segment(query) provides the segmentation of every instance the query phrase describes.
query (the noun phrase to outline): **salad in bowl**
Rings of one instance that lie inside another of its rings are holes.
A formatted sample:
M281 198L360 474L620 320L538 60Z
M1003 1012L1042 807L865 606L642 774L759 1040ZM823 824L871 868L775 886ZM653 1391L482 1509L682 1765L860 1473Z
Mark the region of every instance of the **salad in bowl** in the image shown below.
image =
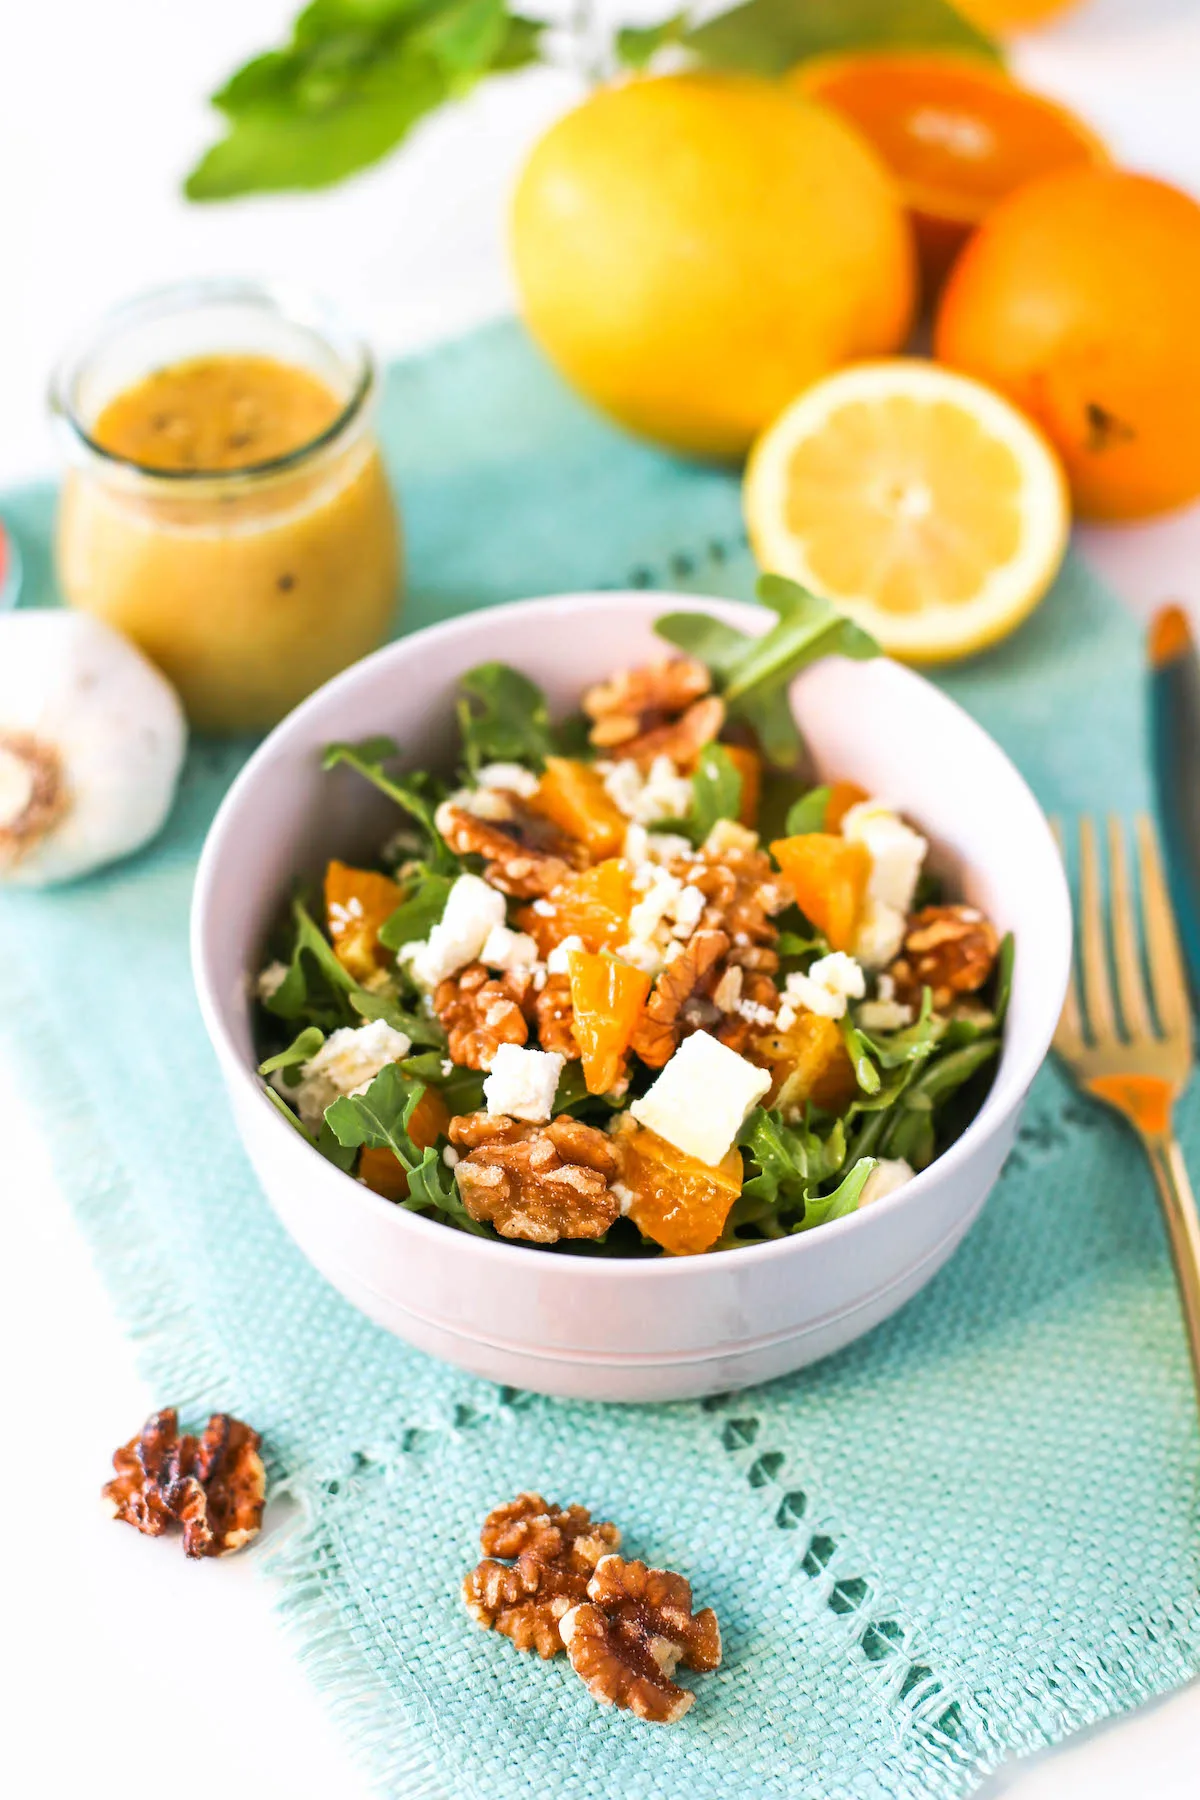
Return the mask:
M554 721L542 692L519 667L488 661L460 677L453 767L398 773L399 746L384 737L328 745L325 766L346 765L396 803L395 826L369 862L328 861L320 888L295 892L255 979L258 1067L274 1103L325 1158L388 1201L460 1232L573 1255L652 1259L730 1250L815 1230L895 1190L959 1137L984 1102L1002 1041L1014 950L979 908L960 902L930 868L920 824L847 779L813 783L786 693L798 670L830 653L862 659L877 653L868 635L793 584L767 576L759 592L777 619L765 636L751 637L707 612L673 612L657 620L661 658L597 671L568 717Z

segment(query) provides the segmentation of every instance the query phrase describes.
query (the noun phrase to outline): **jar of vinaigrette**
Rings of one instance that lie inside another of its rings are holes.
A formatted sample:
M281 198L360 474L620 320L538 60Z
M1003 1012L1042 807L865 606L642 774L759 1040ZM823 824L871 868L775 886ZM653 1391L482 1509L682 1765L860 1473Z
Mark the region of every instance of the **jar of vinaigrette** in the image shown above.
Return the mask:
M370 352L322 304L278 288L233 281L202 281L155 292L111 314L59 368L51 401L66 442L68 465L58 517L56 567L68 603L99 615L135 641L175 683L194 726L231 732L269 726L323 681L381 643L394 620L400 588L400 536L396 513L372 427L377 378Z

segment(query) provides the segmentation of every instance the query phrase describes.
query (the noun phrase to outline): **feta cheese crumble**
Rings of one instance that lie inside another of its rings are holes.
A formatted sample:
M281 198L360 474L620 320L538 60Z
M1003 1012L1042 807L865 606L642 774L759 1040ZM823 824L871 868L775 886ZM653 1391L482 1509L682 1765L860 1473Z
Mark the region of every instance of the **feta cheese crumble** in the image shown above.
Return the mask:
M295 1104L304 1125L318 1130L327 1107L342 1095L362 1093L384 1066L407 1057L412 1047L409 1037L379 1019L357 1028L345 1027L332 1032L312 1058L300 1066L300 1083L289 1087L282 1079L282 1070L272 1080L278 1092Z
M788 975L784 990L785 1000L792 1010L802 1008L823 1017L835 1020L845 1016L849 998L860 999L865 995L865 977L862 967L854 958L843 952L834 952L813 962L807 972L794 972Z
M569 974L569 956L571 952L584 950L585 946L581 937L571 933L549 952L546 964L548 974Z
M479 954L479 960L489 969L516 972L531 969L538 960L538 945L531 936L510 930L505 924L492 926Z
M881 1159L868 1175L858 1202L858 1208L861 1209L893 1192L913 1179L915 1171L905 1159Z
M906 922L928 846L927 841L900 819L896 812L875 798L851 806L842 820L842 836L864 845L872 860L865 907L854 947L858 960L869 969L884 967L900 952Z
M644 1096L629 1108L636 1121L708 1167L719 1165L732 1145L748 1112L767 1093L772 1079L767 1071L760 1069L704 1031L697 1031L685 1039Z
M564 1065L564 1059L560 1054L525 1048L511 1044L502 1044L496 1051L483 1087L488 1114L492 1116L504 1115L531 1123L545 1123L551 1118L558 1085Z
M663 755L655 758L645 775L633 759L596 764L609 797L625 817L644 827L666 820L683 818L690 808L692 797L691 781L687 776L681 775L670 757Z
M878 998L872 1001L866 1001L857 1009L856 1020L861 1029L869 1034L881 1032L886 1033L902 1029L911 1024L914 1016L913 1007L893 1000Z
M493 929L505 925L506 905L504 896L476 875L464 874L459 877L451 888L441 920L432 929L427 940L418 940L403 946L398 953L398 958L407 964L414 979L421 987L431 991L443 980L478 958Z
M475 779L479 788L506 790L526 799L531 798L537 791L540 784L538 776L520 764L504 762L497 762L486 765L478 770Z
M280 961L273 961L261 970L255 983L255 992L259 1000L266 1001L273 997L282 985L288 974L288 967Z

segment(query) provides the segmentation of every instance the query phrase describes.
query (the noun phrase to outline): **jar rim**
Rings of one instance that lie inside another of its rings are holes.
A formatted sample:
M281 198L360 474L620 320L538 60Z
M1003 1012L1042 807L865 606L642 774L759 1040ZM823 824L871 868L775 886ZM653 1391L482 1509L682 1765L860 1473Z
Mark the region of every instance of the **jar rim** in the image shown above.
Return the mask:
M368 345L325 300L295 284L227 277L202 277L161 286L144 292L106 311L70 343L54 369L49 388L49 410L74 443L103 466L146 480L178 488L208 484L240 483L290 472L338 441L365 410L378 382L375 359ZM170 468L144 463L107 448L92 435L75 402L75 387L84 369L114 338L159 318L221 304L248 306L305 329L349 364L353 378L350 392L333 420L316 435L283 454L228 469Z

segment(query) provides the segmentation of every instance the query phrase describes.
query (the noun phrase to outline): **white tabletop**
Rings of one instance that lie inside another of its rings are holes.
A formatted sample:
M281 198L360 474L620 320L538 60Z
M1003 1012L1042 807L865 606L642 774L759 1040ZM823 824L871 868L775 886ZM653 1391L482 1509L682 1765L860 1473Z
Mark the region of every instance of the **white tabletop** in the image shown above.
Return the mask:
M46 472L54 460L42 408L47 372L64 341L106 305L150 285L196 273L245 272L295 279L330 293L390 354L456 331L509 305L501 242L504 193L525 147L576 92L571 78L539 71L498 83L424 128L401 157L331 195L189 209L179 198L179 180L213 129L202 98L241 58L280 35L289 0L206 0L202 8L149 0L68 0L58 6L24 7L8 35L0 116L0 240L6 248L0 292L0 484ZM176 1544L152 1543L105 1520L96 1498L112 1450L163 1397L145 1389L19 1096L19 1070L0 1065L0 1196L5 1210L0 1264L0 1353L6 1373L0 1509L4 1512L6 1677L0 1737L0 1787L36 1800L83 1793L104 1800L159 1781L178 1800L200 1800L214 1792L355 1800L367 1790L274 1621L269 1592L248 1559L187 1566ZM1083 110L1123 159L1200 192L1200 0L1089 0L1064 22L1019 44L1015 61L1029 78ZM1200 1688L1003 1779L1003 1792L1022 1800L1115 1800L1135 1790L1159 1800L1194 1800L1200 1756ZM1083 549L1139 613L1169 593L1200 607L1200 509L1157 526L1082 534ZM605 3L615 17L654 16L667 5Z

